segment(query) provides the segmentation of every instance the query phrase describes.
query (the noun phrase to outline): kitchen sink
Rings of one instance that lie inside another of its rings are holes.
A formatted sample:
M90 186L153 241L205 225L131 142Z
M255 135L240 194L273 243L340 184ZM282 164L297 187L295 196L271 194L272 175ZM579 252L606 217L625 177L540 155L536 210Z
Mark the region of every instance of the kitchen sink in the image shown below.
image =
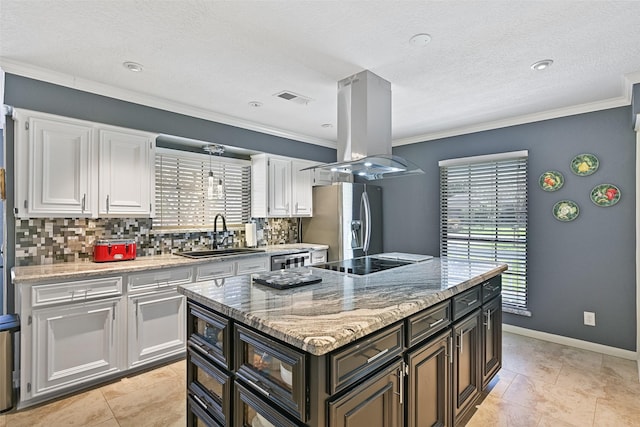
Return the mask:
M229 248L225 249L205 250L183 251L185 252L176 252L175 254L185 257L194 259L219 257L249 253L264 253L265 251L261 249L241 248Z

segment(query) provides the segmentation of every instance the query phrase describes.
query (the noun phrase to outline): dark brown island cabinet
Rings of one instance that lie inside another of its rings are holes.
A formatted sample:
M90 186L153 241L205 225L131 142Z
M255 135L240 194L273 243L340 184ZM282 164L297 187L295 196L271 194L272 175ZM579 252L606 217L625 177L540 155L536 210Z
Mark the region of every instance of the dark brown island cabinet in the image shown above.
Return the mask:
M501 276L498 275L476 286L361 339L322 356L309 354L190 300L188 305L187 426L279 427L300 426L322 427L396 427L457 426L466 424L481 393L501 367Z

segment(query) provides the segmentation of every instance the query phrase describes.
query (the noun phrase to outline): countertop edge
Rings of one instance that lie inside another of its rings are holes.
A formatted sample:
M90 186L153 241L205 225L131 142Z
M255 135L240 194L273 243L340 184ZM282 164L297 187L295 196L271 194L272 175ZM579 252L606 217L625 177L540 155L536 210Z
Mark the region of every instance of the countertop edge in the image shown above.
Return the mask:
M328 245L300 243L296 244L276 245L258 248L265 252L231 255L217 258L197 259L192 259L173 254L142 256L133 260L97 263L92 261L41 265L35 266L16 266L12 268L13 274L13 285L25 285L51 281L70 280L81 279L101 276L114 275L185 266L194 266L211 263L229 261L261 256L269 256L287 254L308 250L319 250L328 249Z
M194 301L209 307L232 319L233 319L309 353L316 356L321 356L331 352L359 339L371 334L456 295L496 276L507 270L507 264L502 264L486 272L445 290L440 291L420 302L404 303L386 313L384 317L368 324L367 328L345 329L339 336L309 337L299 339L288 334L286 330L278 328L266 321L258 319L218 302L210 300L179 286L178 291Z

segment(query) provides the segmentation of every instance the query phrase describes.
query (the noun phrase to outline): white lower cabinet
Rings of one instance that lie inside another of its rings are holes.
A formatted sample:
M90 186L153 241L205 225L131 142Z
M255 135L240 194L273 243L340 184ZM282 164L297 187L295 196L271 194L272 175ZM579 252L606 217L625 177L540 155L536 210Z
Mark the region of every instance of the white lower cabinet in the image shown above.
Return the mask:
M123 362L119 349L123 333L121 319L122 297L107 299L32 310L32 343L33 353L31 383L25 384L31 391L32 398L63 389L121 371Z
M185 318L186 314L185 307L185 297L174 290L154 292L128 296L128 366L131 368L179 354L185 351Z

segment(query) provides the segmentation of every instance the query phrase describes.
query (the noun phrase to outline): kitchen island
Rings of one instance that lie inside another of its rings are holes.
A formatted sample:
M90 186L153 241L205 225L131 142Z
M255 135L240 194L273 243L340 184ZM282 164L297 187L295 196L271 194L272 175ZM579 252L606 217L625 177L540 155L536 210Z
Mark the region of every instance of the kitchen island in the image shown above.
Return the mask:
M322 278L321 283L285 290L278 290L254 283L249 275L226 279L223 283L214 281L180 285L178 291L188 297L188 426L202 421L212 425L255 426L340 426L349 425L385 426L420 425L428 418L446 425L460 424L472 407L481 390L499 369L501 357L501 332L500 275L507 265L435 259L363 276L359 276L313 268L297 270Z

